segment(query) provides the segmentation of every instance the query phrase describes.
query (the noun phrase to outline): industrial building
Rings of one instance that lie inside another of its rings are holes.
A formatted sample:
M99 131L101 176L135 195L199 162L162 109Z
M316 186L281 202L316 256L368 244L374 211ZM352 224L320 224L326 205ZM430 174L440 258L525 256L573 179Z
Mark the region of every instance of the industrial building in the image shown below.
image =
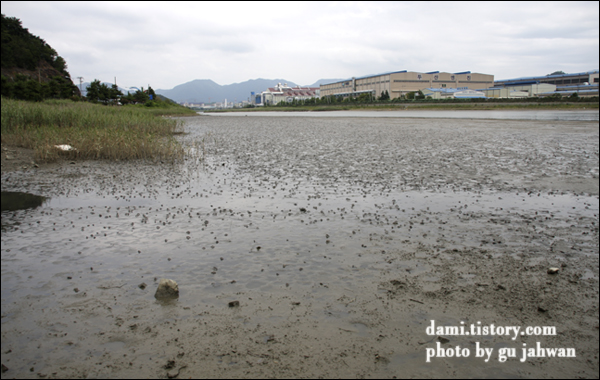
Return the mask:
M518 91L525 91L529 92L529 96L551 96L557 94L564 96L569 96L576 92L581 97L594 96L598 96L599 80L600 75L598 70L593 70L587 72L530 77L526 77L495 81L494 88L488 89L487 97L519 97ZM502 94L502 96L491 96L494 94Z
M429 97L433 99L464 99L481 98L485 98L486 96L483 91L471 90L467 88L428 88L421 90L424 96Z
M381 74L350 79L320 86L320 96L340 96L344 97L351 96L355 97L366 93L377 97L386 92L390 95L390 99L398 98L407 94L425 89L459 88L464 89L477 90L492 87L494 83L494 75L475 73L468 71L456 73L441 72L437 71L425 73L415 72L404 71L400 71Z
M567 74L561 74L541 76L516 78L515 79L499 80L494 82L494 86L502 87L519 83L526 82L544 83L556 85L559 90L563 86L567 86L578 85L586 83L599 85L599 71L595 70L586 72Z
M555 85L544 83L528 83L521 82L512 84L504 86L499 86L481 90L487 98L518 98L537 97L544 93L554 93L557 87Z
M306 100L312 98L319 97L319 87L290 87L286 84L278 83L275 87L271 87L259 94L252 93L251 100L253 104L258 106L265 105L276 105L283 101L290 103L295 100L297 101Z

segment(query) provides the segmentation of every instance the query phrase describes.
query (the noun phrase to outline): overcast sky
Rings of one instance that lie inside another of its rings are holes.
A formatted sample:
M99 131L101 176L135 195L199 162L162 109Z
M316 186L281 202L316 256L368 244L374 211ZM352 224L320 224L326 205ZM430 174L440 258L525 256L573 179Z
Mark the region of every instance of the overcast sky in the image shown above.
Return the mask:
M49 2L1 1L2 14L20 19L29 32L44 39L66 60L72 79L82 76L86 82L96 79L113 83L115 76L120 86L151 86L156 89L167 89L195 79L211 79L222 85L259 78L288 80L305 86L323 78L346 78L399 70L460 72L465 71L493 74L497 80L526 76L545 75L557 70L571 73L599 69L599 2L448 2L434 3L416 2L298 3L276 2L244 2L240 3L204 2Z

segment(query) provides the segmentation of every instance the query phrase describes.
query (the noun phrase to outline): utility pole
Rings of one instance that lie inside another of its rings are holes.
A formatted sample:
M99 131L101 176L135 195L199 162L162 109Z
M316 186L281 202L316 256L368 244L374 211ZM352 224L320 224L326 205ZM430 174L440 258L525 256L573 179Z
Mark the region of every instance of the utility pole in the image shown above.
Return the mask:
M82 82L84 78L80 76L81 77L76 77L79 79L80 83L80 96L82 96Z

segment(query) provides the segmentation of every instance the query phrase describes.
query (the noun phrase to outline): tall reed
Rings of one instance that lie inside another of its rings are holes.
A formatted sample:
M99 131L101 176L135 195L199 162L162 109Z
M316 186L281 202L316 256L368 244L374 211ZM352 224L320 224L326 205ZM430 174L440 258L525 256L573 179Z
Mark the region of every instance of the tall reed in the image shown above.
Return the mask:
M142 107L118 106L105 106L81 102L61 101L53 100L35 103L2 98L1 111L1 126L2 144L34 149L36 161L54 161L62 155L70 158L123 160L130 159L181 159L184 151L172 135L179 132L182 126L179 121L158 116L153 112L149 112ZM67 143L77 149L65 153L54 146Z

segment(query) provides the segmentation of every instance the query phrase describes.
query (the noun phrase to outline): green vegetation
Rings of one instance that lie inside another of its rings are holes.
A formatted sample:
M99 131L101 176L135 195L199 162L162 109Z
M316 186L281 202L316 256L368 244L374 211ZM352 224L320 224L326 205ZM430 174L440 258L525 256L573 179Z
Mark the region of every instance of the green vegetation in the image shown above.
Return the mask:
M61 157L88 159L180 159L183 155L183 149L172 136L180 131L180 125L177 121L159 116L192 115L196 113L167 99L156 95L152 89L141 90L134 94L123 95L116 85L109 87L98 80L93 81L88 88L88 102L77 102L82 99L78 88L72 83L65 60L41 38L33 35L22 25L19 19L2 14L1 27L1 47L2 87L1 124L2 144L33 149L35 159L39 161L53 161ZM55 146L64 144L72 146L75 150L63 151ZM109 108L102 105L116 105ZM127 106L115 106L119 104L127 104Z
M157 95L151 87L145 90L143 88L132 94L124 95L115 84L110 87L96 79L87 88L86 99L91 102L107 105L142 105L148 108L153 109L152 113L159 115L195 115L195 111L189 109L189 108L181 106L175 102L161 95Z
M1 96L25 100L38 101L48 98L70 98L79 94L77 87L72 83L65 60L41 38L33 35L24 27L19 19L2 14L0 27L1 33L1 66L2 70L1 83Z
M48 162L53 161L62 156L70 158L123 160L130 159L156 159L175 160L183 157L183 147L174 139L173 135L181 132L181 123L176 120L157 116L168 114L181 114L185 107L153 108L142 105L117 107L109 107L83 102L74 102L67 100L48 100L41 102L31 102L2 98L1 115L1 134L2 144L34 149L36 160ZM65 153L54 146L67 143L77 149Z
M14 80L10 80L7 76L2 75L1 80L1 93L3 97L26 100L33 101L39 101L50 98L57 99L74 98L78 92L76 88L70 80L60 76L55 76L51 78L46 82L35 80L23 74L17 73Z
M58 56L57 52L42 39L29 33L28 28L23 28L20 20L13 17L7 17L2 13L0 26L1 34L1 67L18 67L30 70L36 70L40 61L45 61L56 70L63 75L69 75L66 69L67 66L65 61L62 57Z

